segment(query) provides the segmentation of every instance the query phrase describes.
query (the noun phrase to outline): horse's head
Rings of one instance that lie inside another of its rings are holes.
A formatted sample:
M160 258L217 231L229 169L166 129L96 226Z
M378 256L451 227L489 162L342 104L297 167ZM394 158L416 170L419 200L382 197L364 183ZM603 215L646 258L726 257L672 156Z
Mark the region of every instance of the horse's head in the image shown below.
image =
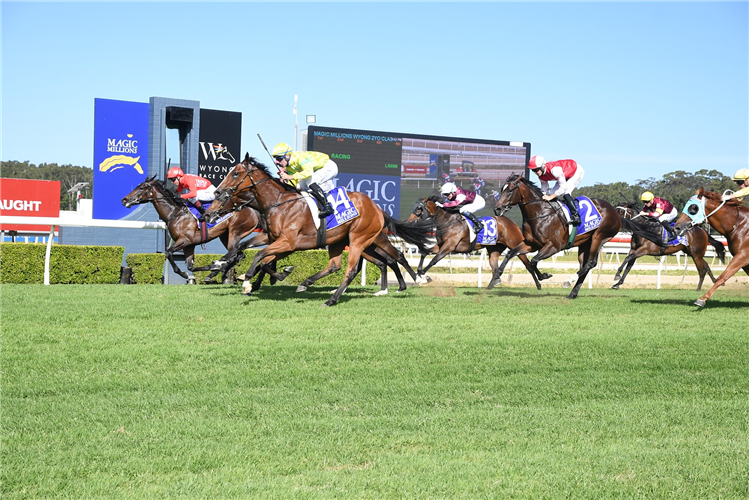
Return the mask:
M523 177L517 174L512 174L501 188L499 195L495 204L494 213L498 216L503 216L510 207L522 202L523 200Z
M129 209L134 205L135 205L152 201L155 199L154 189L159 183L155 176L148 178L137 186L127 195L121 200L122 205Z
M628 219L632 219L639 213L640 209L635 202L625 202L618 204L615 208L621 217Z

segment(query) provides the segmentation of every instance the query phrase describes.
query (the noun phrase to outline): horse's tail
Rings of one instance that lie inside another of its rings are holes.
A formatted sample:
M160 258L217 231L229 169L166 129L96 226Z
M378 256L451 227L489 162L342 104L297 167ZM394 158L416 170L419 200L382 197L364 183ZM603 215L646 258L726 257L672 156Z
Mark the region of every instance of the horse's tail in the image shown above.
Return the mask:
M725 264L725 248L722 242L719 241L714 238L707 232L708 239L709 243L713 246L721 264Z
M405 241L418 247L421 252L425 253L429 253L434 244L434 240L436 231L436 226L434 220L430 218L425 220L419 219L407 222L407 221L396 220L383 211L385 223L385 228L390 232L401 238Z
M657 228L652 228L646 223L640 223L632 219L625 218L620 214L619 214L622 224L622 229L629 231L634 235L647 239L660 246L664 243L661 233L659 229L661 227L659 223Z

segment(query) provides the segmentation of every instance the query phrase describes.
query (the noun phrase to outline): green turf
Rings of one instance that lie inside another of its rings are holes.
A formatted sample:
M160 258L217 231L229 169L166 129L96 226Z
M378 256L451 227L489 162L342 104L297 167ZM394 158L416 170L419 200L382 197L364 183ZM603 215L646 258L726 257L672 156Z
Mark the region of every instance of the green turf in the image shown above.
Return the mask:
M352 287L334 308L322 308L331 287L314 287L302 295L287 286L264 287L255 298L241 297L236 286L4 285L0 288L2 413L1 498L541 498L746 499L749 495L749 299L744 291L721 289L703 310L691 304L700 295L692 290L582 290L579 299L570 302L564 289L498 288L490 292L473 288L409 288L405 293L374 297L375 288Z

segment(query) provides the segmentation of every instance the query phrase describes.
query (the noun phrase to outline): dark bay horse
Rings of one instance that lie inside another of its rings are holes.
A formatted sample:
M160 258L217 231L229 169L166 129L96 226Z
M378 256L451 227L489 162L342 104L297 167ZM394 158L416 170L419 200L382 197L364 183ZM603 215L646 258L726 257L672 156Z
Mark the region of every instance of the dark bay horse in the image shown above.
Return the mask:
M250 208L238 212L227 220L208 229L206 238L204 242L198 223L181 198L154 176L141 183L130 193L122 199L122 204L127 208L144 203L152 203L161 220L165 222L173 242L167 250L165 254L175 273L191 282L195 279L178 268L173 253L183 250L186 264L189 272L211 270L211 266L194 268L194 249L198 245L218 237L228 250L233 249L241 240L254 232L260 225L261 220L258 212ZM255 245L267 244L267 234L259 233L250 240ZM281 280L286 277L270 268L265 268L277 279ZM219 271L214 271L205 280L210 281Z
M252 191L267 222L270 244L257 253L245 277L251 278L261 264L269 264L296 251L318 248L318 234L311 213L303 196L293 187L281 182L268 171L267 167L247 154L243 162L236 165L229 173L216 191L216 199L222 202L239 192ZM428 244L430 232L434 229L433 223L407 223L393 219L385 213L364 193L351 192L347 195L359 214L353 219L328 230L323 244L327 246L330 259L326 269L307 279L316 280L341 268L342 256L345 246L349 247L347 269L342 283L324 306L335 305L360 269L360 257L366 254L369 247L385 251L394 259L398 258L397 251L389 242L384 232L386 228L403 239L422 248ZM242 292L247 293L250 283L245 282Z
M715 239L700 227L694 227L686 232L686 244L681 243L664 247L655 241L662 239L663 226L657 220L647 217L645 219L652 219L649 230L653 232L652 238L646 238L634 231L631 238L631 249L619 268L614 279L616 283L611 287L617 290L621 286L638 258L649 255L654 256L671 255L681 251L691 257L699 273L698 291L701 289L705 276L709 275L712 281L717 281L704 258L708 244L712 245L721 263L725 260L725 249L723 244ZM625 229L627 228L627 222L639 214L639 210L632 204L616 206L622 216Z
M512 249L523 243L523 234L519 227L511 220L503 216L497 216L493 218L496 222L497 236L495 245L483 245L479 243L472 246L469 238L470 234L469 227L463 216L458 213L445 210L435 204L442 199L435 194L416 202L413 210L408 220L414 220L431 218L435 220L437 226L436 245L430 249L434 256L426 267L422 267L427 255L423 252L417 269L417 274L422 281L426 283L425 275L430 268L451 253L468 253L476 249L486 248L493 274L487 289L491 289L502 281L498 273L499 258L506 248ZM522 254L518 256L532 276L537 288L541 289L540 280L550 278L551 275L544 273L537 275L537 269L531 266L526 255Z
M597 264L598 255L602 246L618 233L622 226L622 219L613 206L604 200L598 199L590 200L601 215L600 224L593 230L575 236L574 240L569 242L570 228L558 202L544 201L541 189L521 175L512 174L502 188L494 210L497 215L503 215L511 206L518 205L522 213L524 242L509 251L499 269L500 277L509 259L517 255L537 250L537 254L529 262L537 271L537 263L569 247L578 247L578 258L580 266L574 286L568 298L575 299L587 275Z
M749 275L749 207L744 206L740 200L732 199L725 202L721 200L721 194L700 188L688 202L676 222L674 229L679 236L694 226L708 223L727 239L728 247L732 255L732 259L707 293L693 303L701 308L712 297L713 293L738 271L742 269Z

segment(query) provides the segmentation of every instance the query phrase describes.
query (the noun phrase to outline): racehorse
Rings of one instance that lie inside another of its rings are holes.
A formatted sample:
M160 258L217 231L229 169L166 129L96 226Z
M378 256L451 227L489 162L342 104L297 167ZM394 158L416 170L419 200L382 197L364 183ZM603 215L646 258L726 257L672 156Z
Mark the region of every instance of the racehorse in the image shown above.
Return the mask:
M216 199L222 202L240 192L251 190L267 222L270 244L258 252L245 276L251 279L261 263L268 264L299 250L313 249L327 244L330 260L327 268L307 280L316 280L340 269L343 251L347 245L349 249L347 268L342 284L323 305L330 306L335 305L360 269L360 256L370 253L377 255L376 249L387 252L392 259L398 259L398 252L390 243L384 232L385 228L409 242L423 248L428 244L430 232L434 229L433 223L407 223L393 219L385 213L364 193L356 192L348 193L349 200L358 212L358 216L326 231L325 241L318 243L318 233L312 218L317 216L309 210L306 200L295 188L280 181L269 172L266 166L246 154L244 161L236 165L228 174L215 193ZM249 282L245 281L242 292L248 294Z
M368 247L363 257L379 267L381 279L381 290L374 295L379 296L388 294L387 283L387 267L392 268L395 274L399 284L398 292L405 290L407 286L398 266L399 262L404 264L411 274L415 282L417 277L400 251L393 249L400 257L395 260L377 247ZM234 195L222 200L215 199L206 211L205 216L208 221L215 219L224 214L242 209L249 202L246 200L256 200L249 190L236 192ZM214 261L210 270L222 271L233 267L244 258L244 250L251 246L255 246L252 240L246 240L218 260ZM316 274L305 279L297 288L297 292L305 291L308 287L322 277ZM259 289L262 280L258 279L254 283L247 295L251 295ZM378 240L382 245L391 245L384 231ZM293 266L285 267L285 272L293 271ZM243 274L240 279L246 279Z
M681 235L696 225L708 223L717 231L726 237L729 249L732 255L732 259L707 293L693 303L702 308L719 286L721 286L741 268L749 275L749 208L743 205L741 201L737 199L722 201L721 194L700 188L688 202L676 222L674 229L677 235Z
M179 269L174 259L174 253L183 250L188 271L210 271L212 266L194 267L194 249L197 245L218 237L227 249L231 250L244 238L260 227L261 220L258 212L250 208L238 212L227 220L208 229L206 239L204 240L199 226L182 199L154 176L137 185L133 191L122 199L122 204L129 209L134 205L151 202L156 210L161 220L165 222L173 242L166 251L165 254L174 271L189 282L194 284L194 278ZM267 244L267 234L259 233L250 240L255 245ZM269 266L262 271L270 273L275 279L282 280L286 276L282 273L277 273ZM210 281L219 271L213 271L205 280Z
M517 255L537 250L537 254L529 262L537 271L537 263L563 250L574 246L578 247L578 258L580 266L574 286L568 298L575 299L587 275L597 264L598 254L602 246L618 233L622 226L622 219L613 206L604 200L598 199L590 200L600 215L600 223L595 228L577 235L570 242L570 227L559 203L544 201L541 189L521 175L512 174L503 186L494 210L496 215L503 215L511 206L518 205L522 213L524 242L518 245L508 252L499 270L500 277L509 259ZM585 217L583 224L589 221Z
M695 227L686 232L686 244L681 242L674 245L669 245L665 247L653 240L662 239L663 226L658 221L653 219L650 227L654 235L649 239L642 236L634 231L631 238L631 249L619 268L614 278L616 282L611 288L618 289L624 282L626 277L638 258L649 255L654 256L671 255L681 251L691 257L699 273L699 279L697 290L700 291L706 274L715 282L715 278L708 264L704 258L708 243L712 245L721 263L725 260L725 249L723 244L715 239L700 227ZM634 203L620 204L616 208L624 220L625 229L628 221L640 214Z
M416 272L422 282L428 282L424 277L429 269L450 253L467 253L477 249L486 248L489 256L489 262L493 271L492 278L487 289L491 289L502 281L498 273L499 258L504 250L508 248L512 249L523 242L523 234L519 227L511 220L503 216L494 217L496 224L496 243L488 245L477 243L472 246L470 241L469 227L462 215L443 209L435 204L441 199L436 195L432 195L416 202L407 221L431 218L435 220L438 230L436 237L436 245L432 247L430 253L435 254L427 266L422 267L427 254L423 252ZM536 285L537 289L541 289L540 280L550 278L551 275L544 273L537 275L537 269L531 266L526 255L522 254L518 256L530 273Z

